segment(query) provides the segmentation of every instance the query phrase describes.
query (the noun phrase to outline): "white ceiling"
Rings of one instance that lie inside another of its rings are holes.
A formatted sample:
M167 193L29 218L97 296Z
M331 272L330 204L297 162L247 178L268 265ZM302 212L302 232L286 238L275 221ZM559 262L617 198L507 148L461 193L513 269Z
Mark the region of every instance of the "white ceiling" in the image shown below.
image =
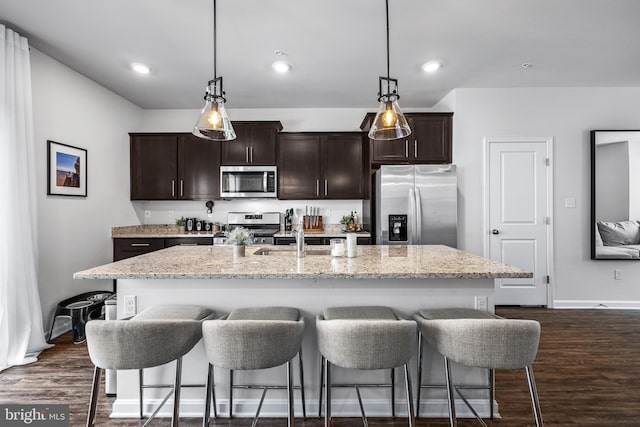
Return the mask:
M430 107L454 88L467 87L616 86L640 86L640 0L390 0L391 52L391 77L398 78L402 108ZM218 74L223 76L229 108L377 107L378 76L386 73L384 0L218 0ZM212 0L0 0L0 22L25 35L34 47L144 108L201 108L206 82L213 76ZM281 48L294 69L287 75L276 74L269 65L277 59L274 51ZM422 73L421 64L432 59L441 59L445 65L436 75ZM154 71L144 78L130 71L129 62L146 62ZM533 65L527 69L520 68L525 61Z

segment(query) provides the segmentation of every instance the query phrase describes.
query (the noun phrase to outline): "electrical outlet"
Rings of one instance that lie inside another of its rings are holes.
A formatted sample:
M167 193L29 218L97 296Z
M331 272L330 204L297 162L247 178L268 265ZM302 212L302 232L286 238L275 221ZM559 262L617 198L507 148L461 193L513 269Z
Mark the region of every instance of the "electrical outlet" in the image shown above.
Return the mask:
M127 316L131 316L136 314L136 296L134 295L125 295L124 298L124 315Z
M145 210L144 214L145 216L145 218L150 218L151 216L151 210Z
M614 269L614 279L617 280L622 280L622 271L620 269L616 269L615 271Z
M488 297L486 296L475 296L475 309L478 310L483 311L487 311L488 309Z
M168 217L172 219L175 219L174 215L174 211L169 211L168 213Z

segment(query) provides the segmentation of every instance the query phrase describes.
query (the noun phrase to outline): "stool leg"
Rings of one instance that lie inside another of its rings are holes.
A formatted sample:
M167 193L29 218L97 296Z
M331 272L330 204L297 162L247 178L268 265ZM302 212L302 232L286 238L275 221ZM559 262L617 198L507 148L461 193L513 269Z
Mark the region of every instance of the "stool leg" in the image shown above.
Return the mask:
M172 419L172 427L178 427L179 423L179 407L180 403L181 383L182 361L182 356L176 360L176 370L174 388L174 401Z
M287 378L287 382L288 404L288 427L294 427L295 421L294 409L293 388L293 382L292 367L291 360L286 362Z
M318 416L319 419L322 415L323 392L324 378L324 374L325 360L324 356L321 355L320 372L320 380L319 395Z
M324 362L324 379L325 387L324 391L325 407L325 427L330 427L331 421L331 398L330 367L330 362L325 358L323 358Z
M495 393L495 379L494 375L495 373L494 369L489 369L489 384L490 412L490 416L491 420L494 420L495 408L494 409Z
M87 417L86 426L89 427L95 425L95 419L97 403L99 391L101 372L102 374L102 369L96 366L95 365L90 397L88 414Z
M540 407L538 395L532 366L526 366L525 369L527 377L532 404L532 408L536 427L543 427L543 422Z
M395 418L395 369L391 367L391 375L390 373L391 379L391 408L392 418Z
M233 370L229 370L229 418L232 418L233 404Z
M449 404L449 411L450 427L457 427L457 424L455 410L454 394L453 387L451 379L451 375L448 357L444 357L445 374L446 380L447 392Z
M423 345L423 341L422 343L423 338L422 333L419 333L418 338L418 346L417 353L418 351L417 364L417 392L415 413L415 417L418 418L420 409L421 390L422 386L422 367Z
M301 347L298 353L299 363L299 374L300 384L301 398L303 418L306 419L306 407L305 396L304 383L303 364L302 349Z
M408 412L408 417L409 427L415 427L415 420L413 404L412 391L409 372L408 364L404 364L405 381L407 398Z
M214 372L215 370L212 364L211 371L211 395L212 399L213 411L214 418L218 418L217 411L217 404L215 390L215 383Z
M48 341L50 341L52 338L52 333L54 328L55 322L57 318L57 315L54 315L54 318L51 325L50 332L48 337Z
M203 427L208 427L210 420L211 398L211 394L213 383L213 367L209 362L208 367L207 378L205 394L205 404L203 420Z
M143 419L143 369L139 369L139 415L140 419Z

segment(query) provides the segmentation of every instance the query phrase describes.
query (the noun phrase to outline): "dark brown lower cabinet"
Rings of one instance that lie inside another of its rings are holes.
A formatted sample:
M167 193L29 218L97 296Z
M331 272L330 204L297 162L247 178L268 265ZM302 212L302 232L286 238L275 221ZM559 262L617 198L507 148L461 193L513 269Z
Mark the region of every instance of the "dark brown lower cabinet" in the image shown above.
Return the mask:
M183 237L179 238L113 238L113 262L148 253L169 247L179 245L213 245L213 237Z
M345 239L342 237L305 237L305 244L310 245L329 245L331 239L338 238ZM295 238L283 237L276 237L275 240L275 245L291 245L295 244ZM367 245L371 244L371 239L368 237L357 237L357 245Z

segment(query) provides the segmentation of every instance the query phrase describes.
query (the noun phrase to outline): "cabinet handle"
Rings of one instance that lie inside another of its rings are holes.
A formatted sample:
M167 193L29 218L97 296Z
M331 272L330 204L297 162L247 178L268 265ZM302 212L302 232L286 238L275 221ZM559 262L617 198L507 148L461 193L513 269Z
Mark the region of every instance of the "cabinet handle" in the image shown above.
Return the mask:
M250 163L253 163L253 148L252 146L248 148L250 148Z
M417 144L417 140L414 140L414 156L417 160L418 156L418 151Z
M245 147L245 153L246 163L249 163L249 147Z
M175 180L172 180L172 197L175 197Z
M180 197L184 197L184 182L181 178L180 183Z
M316 180L316 196L319 196L319 180L320 179Z
M324 195L327 196L328 192L328 181L326 178L324 181Z
M409 156L408 140L405 140L405 157L408 158Z
M151 245L148 243L131 243L131 247L148 247Z

